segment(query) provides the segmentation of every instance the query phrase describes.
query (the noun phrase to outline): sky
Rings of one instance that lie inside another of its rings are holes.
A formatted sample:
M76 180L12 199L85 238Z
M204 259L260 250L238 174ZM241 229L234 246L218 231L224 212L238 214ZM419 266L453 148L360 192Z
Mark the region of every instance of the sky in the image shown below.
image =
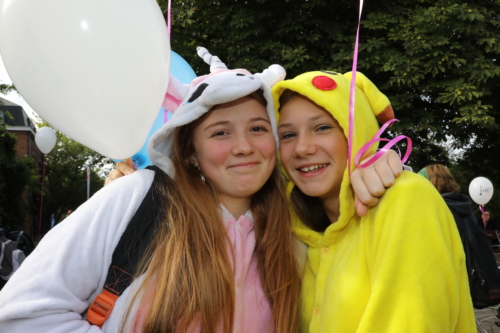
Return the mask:
M6 95L1 95L1 97L21 106L22 106L25 111L32 120L36 118L37 114L28 104L18 93L14 91ZM0 84L12 84L12 81L8 75L7 71L3 63L2 59L0 54Z

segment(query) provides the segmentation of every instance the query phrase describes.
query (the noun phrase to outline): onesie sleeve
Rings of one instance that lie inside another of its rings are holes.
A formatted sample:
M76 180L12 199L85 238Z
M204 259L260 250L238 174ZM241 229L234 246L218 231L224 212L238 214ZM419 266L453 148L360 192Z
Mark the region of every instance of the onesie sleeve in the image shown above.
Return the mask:
M149 170L140 170L131 175L117 180L99 191L62 222L54 227L42 240L7 283L0 293L0 332L41 332L45 333L90 332L102 332L97 326L90 325L82 316L95 296L99 294L103 287L114 249L126 227L151 185L154 177L154 172Z
M416 333L443 332L468 333L476 330L466 271L464 250L452 215L441 196L425 178L409 173L404 173L401 180L393 188L389 189L378 206L369 213L373 218L370 230L371 235L365 235L371 244L367 248L371 250L367 255L371 279L372 292L362 319L358 328L357 333L379 332L394 333L403 331Z

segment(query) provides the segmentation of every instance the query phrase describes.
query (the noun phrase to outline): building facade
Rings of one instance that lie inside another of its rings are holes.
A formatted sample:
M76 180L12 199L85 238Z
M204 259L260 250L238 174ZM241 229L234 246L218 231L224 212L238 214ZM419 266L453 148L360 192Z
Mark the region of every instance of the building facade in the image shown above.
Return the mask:
M8 132L12 134L16 137L16 148L17 159L22 159L28 157L32 157L34 161L35 173L40 176L39 179L41 179L44 155L38 148L35 141L36 128L22 107L18 105L0 97L0 122L6 123ZM27 211L24 231L30 235L34 239L36 236L39 219L39 196L34 193L31 189L27 189L23 196L26 206L30 208Z

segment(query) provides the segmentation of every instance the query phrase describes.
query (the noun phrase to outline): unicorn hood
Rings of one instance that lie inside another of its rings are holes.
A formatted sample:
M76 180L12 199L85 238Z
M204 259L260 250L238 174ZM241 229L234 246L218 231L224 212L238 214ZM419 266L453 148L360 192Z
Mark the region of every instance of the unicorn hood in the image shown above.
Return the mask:
M171 177L175 178L175 171L170 157L175 129L188 124L200 118L215 106L221 104L233 101L246 96L260 89L267 102L266 108L276 142L278 142L276 120L274 112L274 105L271 93L271 87L278 82L283 80L286 74L285 70L280 65L272 65L262 73L253 74L243 69L228 70L218 57L210 55L206 49L198 47L198 53L211 67L211 74L195 78L189 85L182 84L172 76L171 78L163 106L174 114L172 118L161 127L151 138L148 144L148 153L152 162Z

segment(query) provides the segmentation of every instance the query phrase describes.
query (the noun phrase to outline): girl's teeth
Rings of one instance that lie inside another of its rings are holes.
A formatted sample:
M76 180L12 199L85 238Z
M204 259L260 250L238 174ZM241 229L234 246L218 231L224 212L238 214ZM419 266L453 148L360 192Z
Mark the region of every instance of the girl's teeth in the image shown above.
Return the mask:
M318 170L318 169L326 166L326 164L321 164L323 165L317 165L303 168L299 169L303 172L307 172L314 171Z

